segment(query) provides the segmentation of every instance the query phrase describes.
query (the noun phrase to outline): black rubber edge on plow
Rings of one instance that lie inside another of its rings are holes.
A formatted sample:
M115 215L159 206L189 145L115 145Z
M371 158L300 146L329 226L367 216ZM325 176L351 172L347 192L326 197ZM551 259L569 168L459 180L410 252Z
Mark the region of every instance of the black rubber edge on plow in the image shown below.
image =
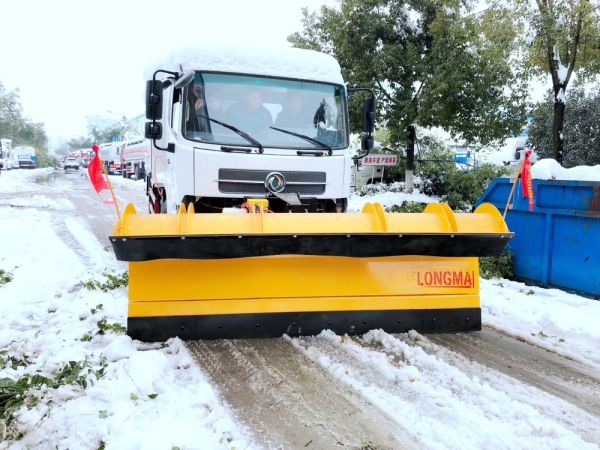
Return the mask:
M349 235L331 234L275 235L235 235L135 236L122 237L116 236L109 236L117 259L123 261L144 261L162 259L222 259L282 255L302 255L360 257L379 257L415 255L449 257L476 257L499 256L514 233L496 234L372 234L353 234Z
M481 308L459 308L457 309L360 311L306 312L269 313L253 314L189 316L128 317L127 333L131 338L146 342L162 342L174 337L178 337L183 340L212 339L262 338L279 337L286 334L292 337L317 335L323 330L331 330L340 335L360 335L374 329L382 329L389 333L403 333L413 330L421 333L434 332L461 332L481 330Z

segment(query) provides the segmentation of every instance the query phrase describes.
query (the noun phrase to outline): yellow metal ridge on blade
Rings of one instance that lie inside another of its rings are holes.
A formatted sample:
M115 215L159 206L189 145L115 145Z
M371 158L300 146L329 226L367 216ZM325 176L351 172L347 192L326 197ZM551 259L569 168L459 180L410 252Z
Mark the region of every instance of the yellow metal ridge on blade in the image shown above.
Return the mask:
M248 214L195 214L192 204L188 209L182 203L177 214L137 214L134 206L130 203L126 206L121 220L116 219L112 236L158 236L191 235L292 234L363 234L367 233L412 234L491 234L506 235L509 231L505 221L496 207L490 204L482 204L472 213L455 214L445 203L430 203L422 213L386 213L379 203L366 203L361 213L320 213L306 214L266 213L261 206L256 212L251 208Z
M324 297L305 299L301 298L285 299L237 299L202 301L165 301L143 302L129 302L128 317L150 317L181 316L270 313L302 312L337 311L396 311L413 310L479 308L480 304L479 295L473 295L438 295L425 297L419 296L372 298L328 298Z

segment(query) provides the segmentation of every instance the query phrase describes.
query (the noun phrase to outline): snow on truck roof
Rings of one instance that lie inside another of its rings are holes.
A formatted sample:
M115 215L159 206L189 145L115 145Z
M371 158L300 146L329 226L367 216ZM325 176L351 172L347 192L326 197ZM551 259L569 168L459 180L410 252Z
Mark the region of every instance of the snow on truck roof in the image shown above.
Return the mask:
M152 79L154 71L160 69L172 71L177 71L193 69L203 71L244 73L242 74L291 78L339 84L344 84L339 64L333 57L327 54L310 50L291 48L279 48L215 45L199 45L178 48L165 58L157 61L147 66L144 75L146 80Z

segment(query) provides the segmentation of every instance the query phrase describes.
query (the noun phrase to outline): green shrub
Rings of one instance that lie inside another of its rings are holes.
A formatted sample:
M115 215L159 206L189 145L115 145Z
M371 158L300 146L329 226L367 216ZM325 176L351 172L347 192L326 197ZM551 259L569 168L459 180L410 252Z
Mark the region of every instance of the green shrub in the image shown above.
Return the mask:
M8 271L3 270L5 269L0 269L0 286L7 284L7 283L12 281L14 276L13 273L19 266L15 266L14 270Z
M415 156L415 174L417 177L415 180L415 187L419 189L423 194L440 198L445 195L450 191L450 187L448 183L448 176L456 170L454 160L454 155L453 151L444 145L435 141L425 141L418 151Z
M401 205L395 205L390 208L385 208L386 212L391 213L421 213L425 208L428 205L424 203L403 201Z
M447 194L441 196L453 210L470 210L475 203L491 183L495 179L507 174L511 171L509 167L486 164L477 165L476 170L471 172L465 172L458 170L454 170L448 174L447 181Z
M480 276L485 279L498 278L512 279L514 275L514 253L509 251L504 251L499 257L483 257L479 258Z
M16 380L9 378L0 378L0 418L6 425L10 425L14 414L21 406L25 405L29 408L34 407L41 399L41 395L35 395L34 391L39 391L43 388L56 389L64 385L77 385L84 389L88 387L88 375L94 375L97 380L104 376L106 365L106 360L101 360L99 370L93 369L89 361L85 360L80 362L70 361L57 371L51 378L43 376L39 374L31 375L24 375Z
M47 155L47 151L43 151L37 151L36 158L36 168L53 167L60 167L60 161L54 156Z
M88 290L94 290L99 289L105 292L116 289L122 286L128 286L128 272L125 272L120 275L114 275L109 273L105 271L103 274L108 280L104 283L94 279L91 279L87 281L80 281L81 285Z

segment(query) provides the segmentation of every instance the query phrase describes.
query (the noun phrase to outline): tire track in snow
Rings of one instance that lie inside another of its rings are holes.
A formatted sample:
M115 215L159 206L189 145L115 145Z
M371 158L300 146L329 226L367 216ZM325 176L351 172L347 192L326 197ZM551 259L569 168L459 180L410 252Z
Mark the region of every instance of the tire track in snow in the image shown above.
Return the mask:
M13 193L0 199L0 206L7 206L15 208L23 208L36 210L41 214L46 214L50 216L50 223L54 232L69 250L75 253L85 268L94 272L99 272L106 268L115 266L114 257L107 252L105 256L97 252L99 238L89 230L94 228L94 221L88 223L86 219L79 217L82 206L90 196L87 192L80 190L71 190L67 189L59 191L48 190L31 193L24 197L22 192ZM106 233L101 239L108 245L107 237L110 227L108 221L99 229ZM59 173L57 178L68 186L73 180L63 179ZM74 184L71 189L77 189Z
M535 388L538 396L549 394L562 400L566 404L559 407L558 415L567 419L565 409L586 411L589 421L582 418L572 419L581 431L590 434L590 442L600 442L600 371L593 367L584 365L549 351L507 336L485 326L481 332L423 336L417 335L406 337L415 345L419 345L428 353L436 356L465 371L478 371L485 374L491 369L496 378L503 378L514 380ZM537 409L545 408L543 402Z
M259 444L266 448L289 449L357 449L368 448L384 450L391 449L421 448L413 444L405 431L350 389L338 383L317 365L313 364L284 339L248 339L242 340L194 341L187 343L188 348L213 385L240 421L252 429Z
M498 390L503 391L514 401L524 402L532 406L543 415L561 424L579 435L586 441L592 443L600 443L600 372L598 380L593 378L594 368L581 367L578 363L567 360L549 352L489 330L484 329L479 333L434 334L425 336L415 333L394 335L407 344L420 347L427 353L452 365L472 377L477 377Z
M90 231L90 227L85 220L75 216L60 214L62 215L52 214L52 225L54 230L58 237L62 240L66 247L75 253L82 263L85 268L93 274L102 273L108 269L109 271L116 270L123 271L127 269L126 265L116 262L113 254L105 251L100 252L98 249L103 247L101 242L98 241L97 236Z
M476 375L469 374L426 352L418 346L412 346L393 336L378 330L356 339L339 337L330 332L323 332L319 336L291 339L292 343L303 351L312 360L318 363L342 382L351 386L366 399L383 410L419 442L430 448L449 449L512 449L516 448L599 449L596 445L586 442L576 433L557 421L539 412L524 399L520 401L497 389Z

